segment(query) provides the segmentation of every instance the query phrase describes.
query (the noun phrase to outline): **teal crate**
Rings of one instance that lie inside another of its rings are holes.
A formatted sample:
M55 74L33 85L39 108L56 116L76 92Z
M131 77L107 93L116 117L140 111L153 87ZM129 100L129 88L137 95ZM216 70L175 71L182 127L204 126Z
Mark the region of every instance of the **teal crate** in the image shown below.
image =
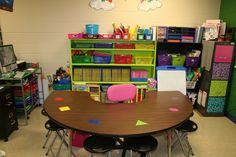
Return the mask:
M53 84L53 90L71 90L71 88L70 84Z

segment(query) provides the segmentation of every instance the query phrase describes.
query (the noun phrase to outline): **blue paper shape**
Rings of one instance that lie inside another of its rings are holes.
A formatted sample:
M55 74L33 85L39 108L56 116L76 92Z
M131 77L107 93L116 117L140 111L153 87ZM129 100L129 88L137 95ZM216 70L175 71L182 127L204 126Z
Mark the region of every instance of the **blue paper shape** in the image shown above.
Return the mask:
M99 125L100 123L100 121L98 120L89 120L88 123L96 125Z

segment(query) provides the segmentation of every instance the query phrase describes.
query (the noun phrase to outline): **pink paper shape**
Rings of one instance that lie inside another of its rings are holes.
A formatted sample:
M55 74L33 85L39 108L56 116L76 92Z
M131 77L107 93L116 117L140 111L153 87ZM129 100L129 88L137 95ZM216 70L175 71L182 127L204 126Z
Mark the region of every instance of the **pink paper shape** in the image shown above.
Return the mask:
M180 110L178 108L172 107L168 109L170 110L168 111L174 112L178 112Z

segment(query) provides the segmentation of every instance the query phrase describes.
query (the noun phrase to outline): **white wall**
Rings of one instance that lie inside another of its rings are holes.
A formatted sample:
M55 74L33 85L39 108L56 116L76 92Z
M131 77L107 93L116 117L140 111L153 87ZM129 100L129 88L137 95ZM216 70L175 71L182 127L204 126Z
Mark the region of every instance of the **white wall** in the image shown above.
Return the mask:
M114 22L132 26L138 25L143 26L157 25L182 26L193 26L200 25L207 19L214 19L219 17L220 1L222 0L161 0L163 4L162 8L153 11L145 12L137 10L137 5L140 0L113 0L115 3L115 9L111 11L96 11L89 7L89 0L14 0L14 13L0 10L0 22L3 34L3 38L4 44L13 44L15 49L16 54L19 59L23 59L30 61L39 62L45 73L54 73L57 68L61 66L64 66L69 59L69 43L67 39L67 33L72 32L79 32L84 30L85 23L98 23L100 26L100 32L107 32L112 30L111 24Z

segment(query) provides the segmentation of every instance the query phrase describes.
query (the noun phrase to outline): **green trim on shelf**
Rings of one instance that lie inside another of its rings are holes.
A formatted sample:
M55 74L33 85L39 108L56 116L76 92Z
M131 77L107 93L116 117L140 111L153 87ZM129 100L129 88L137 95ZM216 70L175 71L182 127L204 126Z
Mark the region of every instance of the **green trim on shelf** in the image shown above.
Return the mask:
M101 67L106 66L117 66L122 67L120 66L124 67L139 66L157 66L154 64L112 64L114 63L108 64L102 64L88 63L72 63L73 66L103 66Z
M154 49L124 49L110 48L71 48L71 50L83 50L87 51L91 50L100 51L151 51L151 52L156 50Z
M108 39L72 39L69 41L73 42L86 43L153 43L157 41L151 40L124 40Z
M74 85L79 84L148 84L148 82L130 82L132 81L124 82L111 82L97 81L72 81L73 86Z

